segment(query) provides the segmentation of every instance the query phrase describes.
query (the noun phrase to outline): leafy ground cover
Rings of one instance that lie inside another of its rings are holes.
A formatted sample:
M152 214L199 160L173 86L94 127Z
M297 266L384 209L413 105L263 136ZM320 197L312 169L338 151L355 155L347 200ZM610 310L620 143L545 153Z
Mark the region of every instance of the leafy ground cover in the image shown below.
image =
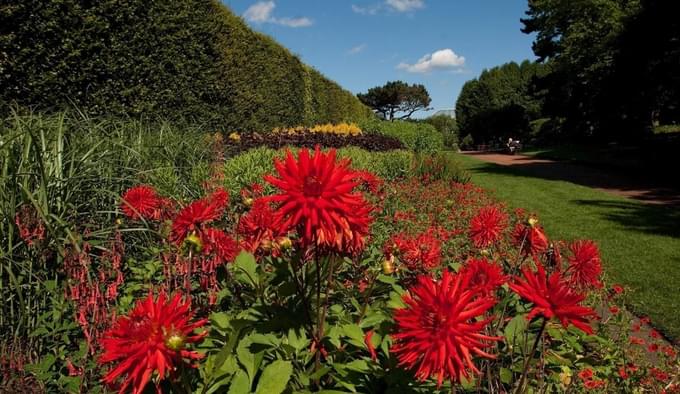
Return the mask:
M545 227L552 234L561 238L586 237L597 241L601 247L604 268L608 277L630 288L626 300L636 313L650 317L656 326L672 338L680 338L680 318L675 311L680 303L680 293L677 288L680 281L680 232L678 211L672 208L652 206L566 182L541 179L524 176L520 170L482 162L473 158L460 156L459 158L471 172L472 180L478 185L492 189L495 195L512 206L525 208L540 215L545 221Z

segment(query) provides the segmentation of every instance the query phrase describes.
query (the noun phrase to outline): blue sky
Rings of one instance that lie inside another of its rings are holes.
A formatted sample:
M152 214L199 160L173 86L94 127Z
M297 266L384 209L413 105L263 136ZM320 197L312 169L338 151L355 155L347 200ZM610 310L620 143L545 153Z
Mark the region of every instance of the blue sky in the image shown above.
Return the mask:
M242 16L254 29L269 35L296 54L305 62L354 93L364 92L369 88L393 80L424 84L432 97L432 106L435 110L452 108L464 82L477 76L482 70L507 62L534 58L531 49L532 36L521 33L520 19L527 7L527 0L273 0L222 0L236 13Z

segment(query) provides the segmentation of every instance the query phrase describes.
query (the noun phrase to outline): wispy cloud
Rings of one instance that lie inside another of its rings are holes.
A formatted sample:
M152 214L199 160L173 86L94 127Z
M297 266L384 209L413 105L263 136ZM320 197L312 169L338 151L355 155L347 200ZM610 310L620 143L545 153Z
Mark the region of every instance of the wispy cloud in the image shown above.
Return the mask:
M351 5L352 10L357 14L368 15L375 15L384 10L400 12L409 12L424 8L425 4L424 0L385 0L382 2L365 6L361 6L354 4Z
M465 64L465 58L456 54L452 49L446 48L447 49L442 49L430 54L427 54L419 59L416 63L410 64L403 62L397 65L397 69L404 70L413 73L429 73L438 70L450 70L455 72L459 72Z
M424 8L424 0L386 0L385 3L389 6L395 10L399 12L405 12L412 11L418 9Z
M359 45L353 47L347 51L348 54L353 55L357 54L363 51L367 48L367 44L363 43Z
M378 13L382 7L382 4L377 4L364 7L353 4L351 6L353 12L363 15L374 15Z
M313 20L306 17L293 18L287 17L283 17L279 18L272 15L276 6L274 1L261 1L252 5L244 12L243 16L247 21L255 23L271 23L294 28L301 27L307 27L313 25Z

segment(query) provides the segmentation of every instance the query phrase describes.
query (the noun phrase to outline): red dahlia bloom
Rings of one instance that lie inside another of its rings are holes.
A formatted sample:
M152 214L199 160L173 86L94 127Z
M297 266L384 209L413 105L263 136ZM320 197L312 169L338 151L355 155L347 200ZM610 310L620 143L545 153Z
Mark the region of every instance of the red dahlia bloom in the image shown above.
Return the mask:
M352 192L359 185L354 180L357 174L349 168L349 160L336 161L336 153L333 149L324 155L317 146L312 157L307 149L300 149L297 162L289 150L284 163L275 159L275 166L279 177L266 176L265 180L279 189L281 193L268 197L279 205L275 215L281 220L283 228L297 228L304 245L315 244L319 246L332 247L342 251L357 251L363 249L365 238L368 234L372 210L361 194Z
M146 219L159 220L161 212L161 207L163 203L163 199L159 197L156 191L153 187L145 185L140 185L128 189L122 196L121 209L125 215L134 220L138 220L142 218Z
M536 256L546 251L549 247L549 243L547 238L541 227L537 225L533 226L529 226L522 224L517 224L513 232L513 237L516 245L521 245L523 241L523 251Z
M212 228L208 228L201 232L201 241L203 245L202 251L204 255L212 255L223 262L232 262L240 250L236 241L221 230Z
M401 234L394 237L392 243L395 244L399 254L399 259L412 271L424 270L426 271L441 265L441 245L438 239L433 236L430 231L418 235L416 238Z
M507 226L508 215L495 206L482 207L475 216L471 219L469 231L470 237L475 247L480 248L486 247L500 240Z
M155 372L161 381L168 375L172 376L175 372L176 367L187 359L198 359L202 357L199 353L185 349L183 345L200 341L208 332L193 336L193 331L207 323L206 319L192 322L194 316L190 309L190 301L181 301L181 295L177 294L169 301L162 292L155 302L151 292L146 299L138 302L129 315L119 317L111 329L105 332L102 341L104 352L97 362L101 364L115 363L103 379L106 384L114 384L120 377L124 377L119 393L130 392L136 394L142 392Z
M602 272L601 262L598 247L593 241L587 240L580 240L572 243L569 247L573 255L569 260L569 266L567 270L570 281L575 288L583 290L593 287L603 287L599 280Z
M589 334L593 333L593 329L589 326L587 318L597 314L590 308L579 305L586 297L574 291L567 280L562 275L560 271L556 271L548 278L542 265L538 264L536 273L527 267L523 268L524 280L517 278L509 285L511 289L525 299L533 303L534 307L526 318L531 319L537 315L543 315L546 319L557 318L565 328L570 324Z
M205 198L193 202L180 211L173 222L170 236L170 240L179 246L190 233L194 231L200 232L204 224L209 223L218 219L222 216L228 202L228 194L224 189L220 189Z
M471 288L479 294L486 295L492 295L498 287L507 282L507 276L505 276L501 267L483 258L484 259L471 259L467 261L461 272L461 275L467 275Z
M237 229L238 234L242 238L241 242L244 249L254 254L263 244L270 244L274 242L277 237L286 235L288 231L282 226L270 204L265 197L255 200L250 211L241 217L238 224Z
M458 383L462 377L469 377L469 371L480 373L473 362L472 356L476 355L488 358L496 357L482 350L493 346L493 341L501 339L483 334L484 328L493 318L477 319L496 303L492 297L477 297L470 287L465 276L453 274L445 269L441 280L437 281L428 276L420 276L417 282L404 297L406 308L395 310L396 331L391 351L396 354L400 365L415 370L416 377L421 381L436 376L439 387L445 378Z

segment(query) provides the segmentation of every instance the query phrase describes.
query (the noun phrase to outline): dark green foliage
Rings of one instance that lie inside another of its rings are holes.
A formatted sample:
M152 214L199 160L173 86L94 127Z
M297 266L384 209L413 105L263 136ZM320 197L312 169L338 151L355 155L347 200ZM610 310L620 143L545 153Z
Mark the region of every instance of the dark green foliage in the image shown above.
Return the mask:
M415 84L409 85L402 81L392 81L387 83L383 86L380 86L369 89L367 93L358 95L359 100L379 114L385 119L391 120L396 119L409 119L415 111L426 109L432 100L423 84Z
M349 136L327 133L303 131L292 134L284 133L271 133L267 134L253 133L241 134L238 141L229 140L225 148L228 157L230 157L253 148L264 146L273 149L278 149L287 146L314 148L317 145L329 148L339 148L347 146L355 146L371 152L404 149L404 145L397 138L375 133L370 133L353 136Z
M594 0L571 2L548 0L531 0L522 31L536 34L533 48L536 55L551 66L551 72L539 81L540 88L547 90L544 115L554 118L563 118L566 133L573 137L594 137L605 140L639 139L641 135L651 136L655 125L677 123L680 119L680 24L677 17L677 3L672 1L638 0Z
M366 132L370 132L382 134L396 138L402 142L406 148L415 152L435 152L443 149L444 144L442 134L438 132L433 126L422 122L402 121L384 121L375 118L368 119L360 123L360 128Z
M444 147L454 149L458 148L458 139L459 141L458 127L456 119L446 115L438 115L436 116L432 116L423 120L423 122L427 123L433 126L442 134L444 141Z
M526 138L531 131L530 122L540 116L542 104L542 100L534 90L533 82L536 77L545 73L547 67L540 64L525 61L520 64L512 62L482 72L478 79L470 80L464 84L456 104L456 118L460 134L465 135L471 135L475 141L488 143L509 138Z
M301 63L299 59L268 37L254 32L219 2L207 0L132 1L40 0L11 0L0 8L0 106L7 110L12 103L49 111L75 106L89 115L108 114L195 120L229 129L258 130L316 122L355 120L370 116L370 111L351 94Z

